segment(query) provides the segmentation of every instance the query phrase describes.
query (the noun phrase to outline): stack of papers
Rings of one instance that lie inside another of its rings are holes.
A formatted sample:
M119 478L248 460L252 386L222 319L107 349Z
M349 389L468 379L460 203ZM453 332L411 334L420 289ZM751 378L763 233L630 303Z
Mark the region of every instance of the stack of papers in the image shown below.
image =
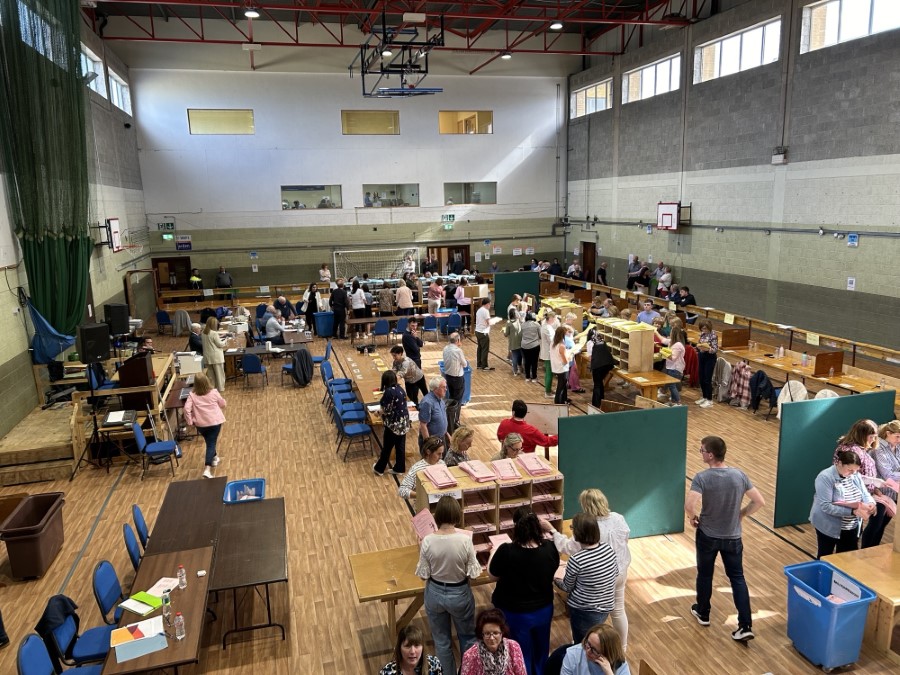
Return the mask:
M426 507L411 518L412 526L417 535L420 542L429 534L436 532L438 528L431 512Z
M496 550L501 545L504 543L511 543L511 540L508 534L502 533L503 534L498 534L488 537L492 548Z
M423 471L430 482L439 488L456 486L457 482L445 465L438 464L429 467Z
M470 460L459 463L459 467L464 471L475 481L480 483L489 482L496 479L496 474L480 460Z
M520 465L532 476L546 475L552 473L553 469L534 453L528 453L526 454L521 454L516 458Z
M491 462L499 479L503 480L514 479L520 479L521 475L512 459L506 458L508 459L495 460Z
M134 594L128 599L119 604L119 606L141 616L146 616L161 606L162 602L160 598L149 594L143 590Z

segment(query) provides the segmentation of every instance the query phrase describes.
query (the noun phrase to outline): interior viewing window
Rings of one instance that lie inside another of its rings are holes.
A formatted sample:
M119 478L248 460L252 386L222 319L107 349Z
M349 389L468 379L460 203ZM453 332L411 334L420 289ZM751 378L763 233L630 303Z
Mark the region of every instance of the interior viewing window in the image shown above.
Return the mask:
M439 134L492 134L493 111L439 111Z
M622 103L629 103L649 98L653 96L677 90L680 85L681 55L677 54L623 74L622 80Z
M497 182L477 182L475 183L444 183L444 201L446 205L461 204L497 204Z
M700 83L777 61L779 57L781 20L779 17L699 46L695 50L693 83Z
M822 48L885 31L900 28L900 3L896 0L826 0L803 7L801 34L801 54Z
M419 184L363 184L363 203L365 207L396 207L419 206Z
M250 109L188 109L187 111L190 134L195 135L255 135L254 111Z
M296 210L320 208L342 208L341 185L282 185L281 190L281 204L282 210Z
M359 110L341 110L342 132L345 135L400 135L399 116L399 111Z
M570 120L596 112L612 108L612 79L610 78L597 84L577 90L570 95Z
M88 87L105 98L107 96L105 80L103 76L103 65L102 60L98 57L82 43L80 60L81 64L81 72Z
M109 70L109 97L113 104L128 114L132 115L130 88L123 78L111 70Z

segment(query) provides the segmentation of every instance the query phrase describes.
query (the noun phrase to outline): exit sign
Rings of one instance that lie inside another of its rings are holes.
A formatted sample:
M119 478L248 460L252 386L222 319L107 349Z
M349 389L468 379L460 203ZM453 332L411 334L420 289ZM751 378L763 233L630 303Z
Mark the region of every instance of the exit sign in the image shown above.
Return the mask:
M455 214L443 214L442 217L442 223L451 223L455 222Z
M161 222L157 223L158 231L175 231L175 222Z
M443 222L443 229L446 230L453 230L454 226L453 222Z

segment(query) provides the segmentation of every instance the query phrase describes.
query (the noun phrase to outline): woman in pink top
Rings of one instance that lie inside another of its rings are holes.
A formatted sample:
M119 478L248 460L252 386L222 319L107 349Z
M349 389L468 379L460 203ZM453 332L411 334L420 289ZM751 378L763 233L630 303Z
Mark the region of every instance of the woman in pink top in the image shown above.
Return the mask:
M193 390L185 401L184 412L187 423L194 426L206 442L205 468L203 474L204 478L213 478L212 468L219 464L219 458L216 451L216 444L222 425L226 421L222 411L226 405L226 401L216 389L212 387L207 377L201 373L197 373L194 377Z
M521 649L518 643L508 637L509 631L504 614L499 609L486 609L479 614L476 621L476 643L463 653L461 675L526 675L527 673Z

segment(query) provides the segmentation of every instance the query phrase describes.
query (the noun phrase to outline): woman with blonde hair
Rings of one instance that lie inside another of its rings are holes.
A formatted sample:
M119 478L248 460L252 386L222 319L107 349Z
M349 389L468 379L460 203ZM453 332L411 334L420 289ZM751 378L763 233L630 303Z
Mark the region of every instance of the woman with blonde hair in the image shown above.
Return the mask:
M449 467L456 466L462 462L469 461L468 451L474 440L474 430L468 426L461 425L455 430L451 436L449 446L444 455L444 463Z
M628 569L631 559L628 543L630 532L630 528L622 515L610 510L608 499L600 489L591 488L580 492L579 501L582 512L596 518L600 533L600 542L609 545L615 553L619 571L615 586L615 605L610 615L613 625L621 638L623 649L627 648L628 628L628 620L625 610L625 593ZM572 555L583 548L577 541L558 532L546 521L541 521L542 530L553 535L555 545L560 552Z
M219 458L217 454L217 441L222 425L225 421L223 410L226 406L226 402L219 392L211 386L210 381L204 373L197 373L194 377L193 389L185 401L184 408L185 419L189 425L195 426L199 434L203 437L206 444L204 478L213 478L212 469L219 464Z
M215 382L216 389L222 394L225 389L224 350L227 346L227 341L223 341L218 334L218 320L214 317L208 317L202 334L203 352L207 375Z
M879 479L887 481L881 489L883 495L895 502L892 510L896 511L896 505L898 498L898 489L897 485L900 481L900 421L894 420L879 426L879 438L878 445L873 454Z
M619 312L619 317L625 320L632 321L634 315L632 309L627 308Z

